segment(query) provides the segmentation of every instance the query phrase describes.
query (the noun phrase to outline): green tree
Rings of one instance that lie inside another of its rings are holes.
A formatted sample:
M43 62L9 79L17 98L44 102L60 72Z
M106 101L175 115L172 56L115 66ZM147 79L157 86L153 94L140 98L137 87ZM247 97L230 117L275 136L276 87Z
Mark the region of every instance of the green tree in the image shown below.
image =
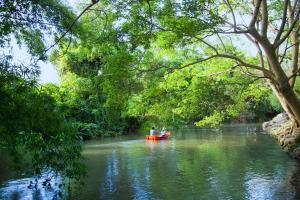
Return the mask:
M48 46L46 42L51 42L51 38L60 40L61 35L71 37L71 30L76 37L76 31L81 29L78 23L74 24L76 20L76 16L68 7L58 0L40 0L34 1L24 0L4 0L0 2L0 46L2 53L0 56L0 118L1 120L0 125L1 147L9 149L17 161L22 161L21 156L25 153L30 156L35 171L38 175L46 169L51 170L69 178L79 178L84 172L84 168L81 162L80 149L81 151L80 141L76 136L75 132L71 125L67 122L63 113L58 112L57 105L54 98L49 95L46 91L37 84L36 79L39 73L38 61L47 59L47 51L55 45ZM15 60L9 49L14 46L14 37L18 45L26 48L30 56L28 60L33 61L26 65Z

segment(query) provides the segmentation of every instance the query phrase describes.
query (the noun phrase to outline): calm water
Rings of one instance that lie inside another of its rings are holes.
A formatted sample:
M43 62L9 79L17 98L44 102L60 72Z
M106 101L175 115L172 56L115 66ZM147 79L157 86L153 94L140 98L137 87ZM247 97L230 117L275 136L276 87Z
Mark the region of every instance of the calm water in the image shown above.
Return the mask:
M292 183L293 178L297 177L298 171L297 163L285 154L271 137L262 133L253 125L245 125L241 126L228 126L218 130L194 128L185 128L176 132L172 132L172 139L167 141L147 142L142 138L125 137L99 141L91 141L86 144L83 152L86 162L88 174L84 181L85 185L79 189L74 189L71 199L181 199L205 199L209 200L220 199L260 199L264 200L269 199L298 199L300 190L295 183ZM9 161L1 154L0 173L0 199L55 199L57 195L57 189L60 179L52 180L55 187L47 188L40 186L36 189L28 189L28 185L32 178L28 173L16 174L5 167L4 163Z

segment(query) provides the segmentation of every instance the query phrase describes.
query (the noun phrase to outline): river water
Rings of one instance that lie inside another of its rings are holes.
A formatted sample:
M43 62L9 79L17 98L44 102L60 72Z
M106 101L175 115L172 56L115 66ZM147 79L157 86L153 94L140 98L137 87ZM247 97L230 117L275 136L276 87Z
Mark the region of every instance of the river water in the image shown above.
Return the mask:
M85 144L83 153L87 167L87 175L84 180L85 184L81 187L74 187L71 198L87 200L92 199L198 199L207 200L226 199L259 199L263 200L272 199L286 200L291 199L299 199L300 189L298 185L299 168L296 162L287 156L276 143L275 139L265 134L255 125L229 125L219 129L183 128L178 131L173 131L171 139L162 141L145 141L143 137L134 136L90 141ZM48 188L40 186L31 189L27 186L32 179L29 171L19 175L6 168L4 163L9 161L1 154L0 165L0 199L58 199L57 187ZM54 180L52 185L59 185L59 177Z

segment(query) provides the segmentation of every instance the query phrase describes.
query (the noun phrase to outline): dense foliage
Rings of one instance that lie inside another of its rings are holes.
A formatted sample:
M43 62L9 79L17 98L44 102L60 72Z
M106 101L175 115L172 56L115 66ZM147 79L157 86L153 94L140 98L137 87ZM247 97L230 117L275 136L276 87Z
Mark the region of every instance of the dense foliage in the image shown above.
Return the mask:
M1 49L0 62L0 148L10 152L17 164L24 162L24 157L29 159L35 175L39 175L44 172L50 170L55 175L61 175L64 177L79 179L84 173L85 168L82 163L81 150L81 146L74 128L66 119L64 115L58 109L58 105L54 98L47 93L44 89L38 85L37 80L39 72L38 61L47 59L49 37L58 37L60 33L66 31L76 16L69 8L57 0L28 1L14 0L5 0L0 2L0 45ZM26 61L19 62L11 49L16 48L17 44L21 48L27 50L29 56ZM79 26L75 25L73 30L77 30Z

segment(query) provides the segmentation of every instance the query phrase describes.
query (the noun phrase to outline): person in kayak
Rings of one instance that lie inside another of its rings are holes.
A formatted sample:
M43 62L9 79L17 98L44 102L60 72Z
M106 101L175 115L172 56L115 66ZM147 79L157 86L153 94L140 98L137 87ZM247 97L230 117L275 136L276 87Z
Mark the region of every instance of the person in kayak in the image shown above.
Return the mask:
M150 136L156 135L155 134L155 128L153 126L150 131Z
M165 136L166 134L166 129L167 128L163 127L160 133L162 135L160 136Z

